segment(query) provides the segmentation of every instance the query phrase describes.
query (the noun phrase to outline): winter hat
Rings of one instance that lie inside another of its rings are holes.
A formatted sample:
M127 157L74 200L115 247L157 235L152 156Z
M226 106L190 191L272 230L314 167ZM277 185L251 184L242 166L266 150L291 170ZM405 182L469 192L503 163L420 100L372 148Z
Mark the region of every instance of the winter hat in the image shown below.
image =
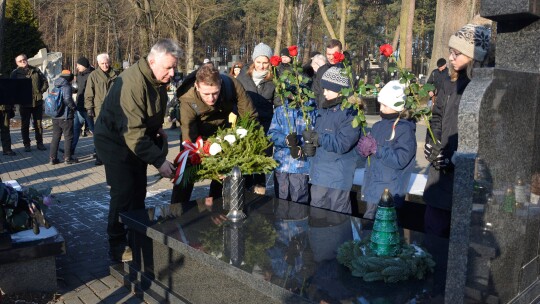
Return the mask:
M81 64L79 65L86 67L84 68L88 68L90 65L89 60L85 57L81 57L77 60L77 64Z
M270 59L273 55L272 49L267 45L263 43L259 43L254 49L254 50L252 54L252 60L254 60L258 57L261 56L265 56L269 58Z
M70 70L69 70L65 69L67 70L62 70L61 74L58 76L61 77L69 81L73 80L73 75Z
M342 88L349 88L350 86L349 79L341 73L342 69L338 67L330 67L323 75L321 81L321 88L329 90L335 92L340 92Z
M452 48L477 61L483 61L488 51L490 40L490 30L483 26L471 24L467 24L450 37L449 43L449 47Z
M378 95L378 102L400 113L404 108L404 103L398 106L395 106L396 103L401 102L405 102L406 98L405 91L405 85L401 84L399 80L394 80L387 83L382 89Z
M447 63L445 59L444 58L440 58L436 61L438 62L436 63L438 68L442 67L443 66Z
M281 50L280 55L281 56L286 56L291 57L289 52L288 48L285 48Z

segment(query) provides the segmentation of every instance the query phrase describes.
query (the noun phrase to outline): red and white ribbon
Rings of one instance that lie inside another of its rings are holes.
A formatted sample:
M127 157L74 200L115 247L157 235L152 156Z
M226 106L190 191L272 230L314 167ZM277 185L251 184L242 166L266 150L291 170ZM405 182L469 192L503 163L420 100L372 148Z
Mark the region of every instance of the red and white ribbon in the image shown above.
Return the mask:
M179 185L182 179L186 164L188 159L191 155L199 153L199 151L203 146L203 140L201 136L199 136L194 144L189 140L182 141L182 145L185 149L179 153L175 159L173 164L177 167L176 172L172 182L176 185Z

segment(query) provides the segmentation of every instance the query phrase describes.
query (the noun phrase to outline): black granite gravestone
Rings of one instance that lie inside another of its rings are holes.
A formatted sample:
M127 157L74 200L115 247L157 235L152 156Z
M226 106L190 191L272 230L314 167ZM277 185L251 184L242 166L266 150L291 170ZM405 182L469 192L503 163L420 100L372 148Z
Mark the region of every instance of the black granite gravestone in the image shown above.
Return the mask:
M456 162L448 269L446 284L445 303L537 303L540 296L540 206L537 199L540 188L535 184L540 170L540 73L540 15L538 1L481 0L481 15L497 22L496 45L496 68L473 70L474 77L461 98L459 113L459 145Z
M32 84L31 79L0 79L0 104L13 105L15 104L30 105L32 104Z

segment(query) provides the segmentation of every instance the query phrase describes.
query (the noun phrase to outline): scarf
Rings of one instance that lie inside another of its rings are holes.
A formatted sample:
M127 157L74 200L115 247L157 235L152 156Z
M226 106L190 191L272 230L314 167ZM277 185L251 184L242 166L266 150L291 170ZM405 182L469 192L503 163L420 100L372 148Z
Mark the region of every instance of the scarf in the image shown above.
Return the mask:
M268 70L264 71L260 71L260 72L253 70L252 74L252 78L257 87L261 81L267 76L268 72Z

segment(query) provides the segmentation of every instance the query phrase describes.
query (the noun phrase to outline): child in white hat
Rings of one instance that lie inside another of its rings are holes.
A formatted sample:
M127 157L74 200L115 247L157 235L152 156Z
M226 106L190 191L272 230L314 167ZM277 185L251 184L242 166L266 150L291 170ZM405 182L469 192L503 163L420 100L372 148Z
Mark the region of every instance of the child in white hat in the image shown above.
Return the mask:
M357 150L363 157L371 156L370 161L365 170L362 192L362 200L367 203L367 209L363 217L373 219L377 208L377 204L385 188L388 188L393 196L399 220L400 208L403 206L411 173L415 166L415 158L417 145L415 134L416 127L415 122L402 117L407 114L404 113L405 91L405 86L395 79L385 85L378 96L381 120L373 125L371 133L359 139Z

